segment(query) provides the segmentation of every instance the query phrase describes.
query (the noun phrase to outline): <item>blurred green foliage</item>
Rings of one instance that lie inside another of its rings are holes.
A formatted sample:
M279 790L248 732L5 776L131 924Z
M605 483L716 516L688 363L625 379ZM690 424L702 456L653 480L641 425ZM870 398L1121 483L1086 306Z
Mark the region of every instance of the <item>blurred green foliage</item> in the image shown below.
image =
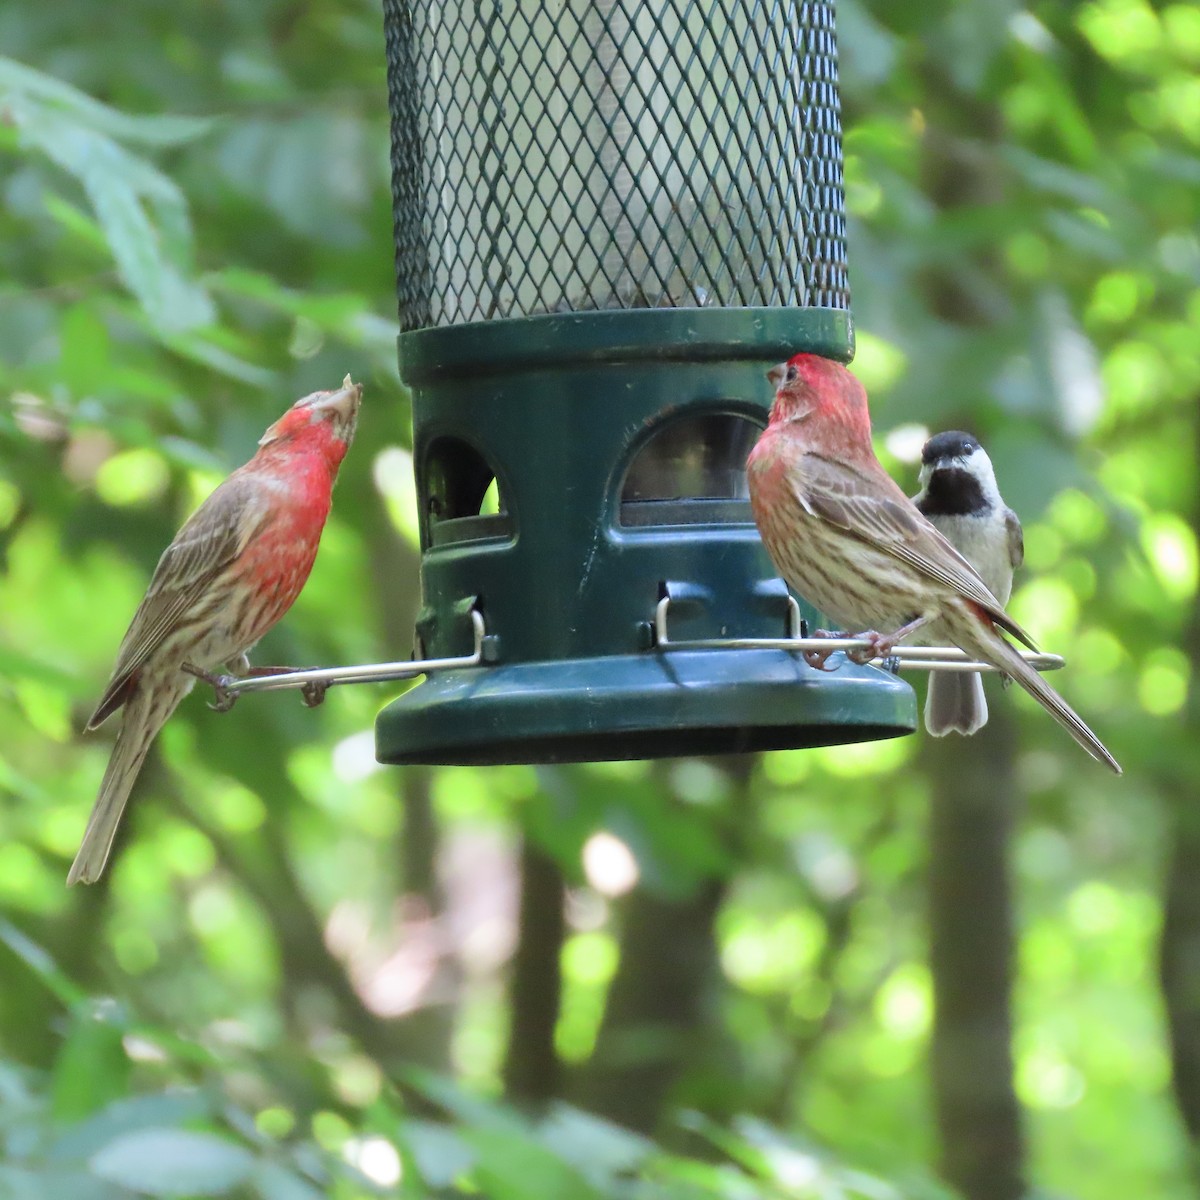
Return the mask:
M248 0L229 6L70 2L0 8L0 906L0 1193L18 1197L483 1195L487 1197L934 1197L935 1139L925 1066L932 1010L924 915L929 766L912 740L763 757L743 789L710 762L398 772L374 766L370 728L386 690L340 688L314 713L285 695L253 696L221 718L193 697L165 731L107 884L67 893L62 884L103 769L111 734L78 735L159 552L181 521L291 399L350 373L367 384L362 420L311 584L258 660L326 664L405 657L416 594L408 404L395 368L387 111L380 12L360 0ZM1197 584L1196 403L1200 382L1200 11L1188 3L841 0L848 200L860 374L871 390L880 451L906 481L924 430L969 423L987 442L1007 498L1025 519L1028 557L1011 605L1018 619L1072 662L1060 684L1127 766L1124 781L1107 778L1021 695L993 699L1019 720L1021 813L1014 854L1019 937L1015 1079L1028 1121L1032 1178L1045 1190L1095 1200L1191 1196L1188 1141L1174 1109L1155 967L1163 857L1199 772L1189 631ZM568 898L556 1048L569 1071L588 1076L632 917L624 887L680 905L717 886L716 969L685 1069L673 1078L654 1141L561 1102L532 1117L497 1097L512 1016L504 988L516 930L516 842L523 834L561 866Z

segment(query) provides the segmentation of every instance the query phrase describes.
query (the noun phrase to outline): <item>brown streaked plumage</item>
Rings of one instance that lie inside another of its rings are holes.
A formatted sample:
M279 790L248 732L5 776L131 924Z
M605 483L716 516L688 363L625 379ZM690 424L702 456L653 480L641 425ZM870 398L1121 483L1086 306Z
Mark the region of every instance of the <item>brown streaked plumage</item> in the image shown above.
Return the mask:
M999 633L1002 629L1033 649L1032 639L1007 613L973 568L917 509L877 461L872 445L866 395L857 379L841 364L810 354L800 354L768 374L778 389L768 425L746 463L751 501L759 531L775 565L789 585L842 628L851 631L885 631L874 639L883 653L895 639L921 629L921 642L953 645L1011 675L1060 722L1089 754L1119 774L1122 768L1084 722Z
M310 573L330 506L333 483L354 432L362 389L346 377L340 389L304 396L265 432L254 457L224 480L186 522L162 556L119 650L112 676L86 728L91 731L124 706L124 719L79 850L68 875L68 884L94 882L103 872L127 798L155 735L196 681L184 668L246 670L246 653L291 606Z

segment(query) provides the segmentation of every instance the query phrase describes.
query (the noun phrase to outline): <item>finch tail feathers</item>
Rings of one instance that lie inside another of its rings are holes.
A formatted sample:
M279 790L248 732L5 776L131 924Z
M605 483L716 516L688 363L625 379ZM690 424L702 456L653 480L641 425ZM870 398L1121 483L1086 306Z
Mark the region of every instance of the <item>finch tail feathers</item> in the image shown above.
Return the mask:
M981 675L977 672L933 672L930 677L924 714L926 728L932 736L941 737L953 731L966 736L972 735L985 725L988 719L988 708Z
M159 682L134 692L128 700L122 724L104 776L78 852L68 874L67 884L92 883L99 879L108 860L117 830L131 791L155 736L190 689L191 680L181 675L181 682L166 684Z
M1066 702L995 628L989 620L986 633L979 624L980 617L974 612L961 614L968 620L971 627L969 632L956 622L963 634L963 640L953 639L960 647L997 667L1010 676L1036 699L1071 735L1088 754L1118 775L1124 774L1121 766L1096 735Z

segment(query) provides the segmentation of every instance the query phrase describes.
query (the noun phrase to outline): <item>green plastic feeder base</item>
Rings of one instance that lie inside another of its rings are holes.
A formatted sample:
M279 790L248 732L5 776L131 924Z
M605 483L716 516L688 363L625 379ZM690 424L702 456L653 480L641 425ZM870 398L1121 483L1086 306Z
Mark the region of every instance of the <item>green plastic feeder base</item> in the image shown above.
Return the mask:
M391 764L489 765L510 762L569 762L760 751L882 739L912 732L915 718L913 692L904 682L878 669L845 665L836 671L816 672L797 656L783 650L673 650L662 653L458 669L438 673L387 707L376 722L376 751L379 761Z
M744 457L765 424L772 396L765 371L800 348L846 360L853 345L848 312L823 309L679 309L570 313L414 331L400 336L402 376L413 392L415 470L421 518L423 608L416 624L421 658L470 656L470 607L477 604L487 628L485 663L435 673L385 708L376 722L376 754L381 763L483 764L623 759L815 746L896 736L914 730L917 710L911 687L882 670L848 664L818 672L788 649L684 647L681 643L781 638L789 626L788 597L755 530L745 488ZM671 648L654 647L656 605L669 598ZM800 598L802 614L814 628L820 621Z

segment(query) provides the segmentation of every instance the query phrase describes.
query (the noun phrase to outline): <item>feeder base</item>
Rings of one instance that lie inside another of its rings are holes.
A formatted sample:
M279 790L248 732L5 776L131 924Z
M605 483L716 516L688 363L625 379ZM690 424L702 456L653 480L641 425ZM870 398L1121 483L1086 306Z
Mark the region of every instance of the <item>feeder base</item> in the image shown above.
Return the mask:
M909 686L881 669L849 665L821 674L787 651L763 649L737 652L702 650L477 667L440 672L385 707L376 721L376 759L387 764L481 765L638 759L798 748L886 738L913 732L917 723L915 695Z

